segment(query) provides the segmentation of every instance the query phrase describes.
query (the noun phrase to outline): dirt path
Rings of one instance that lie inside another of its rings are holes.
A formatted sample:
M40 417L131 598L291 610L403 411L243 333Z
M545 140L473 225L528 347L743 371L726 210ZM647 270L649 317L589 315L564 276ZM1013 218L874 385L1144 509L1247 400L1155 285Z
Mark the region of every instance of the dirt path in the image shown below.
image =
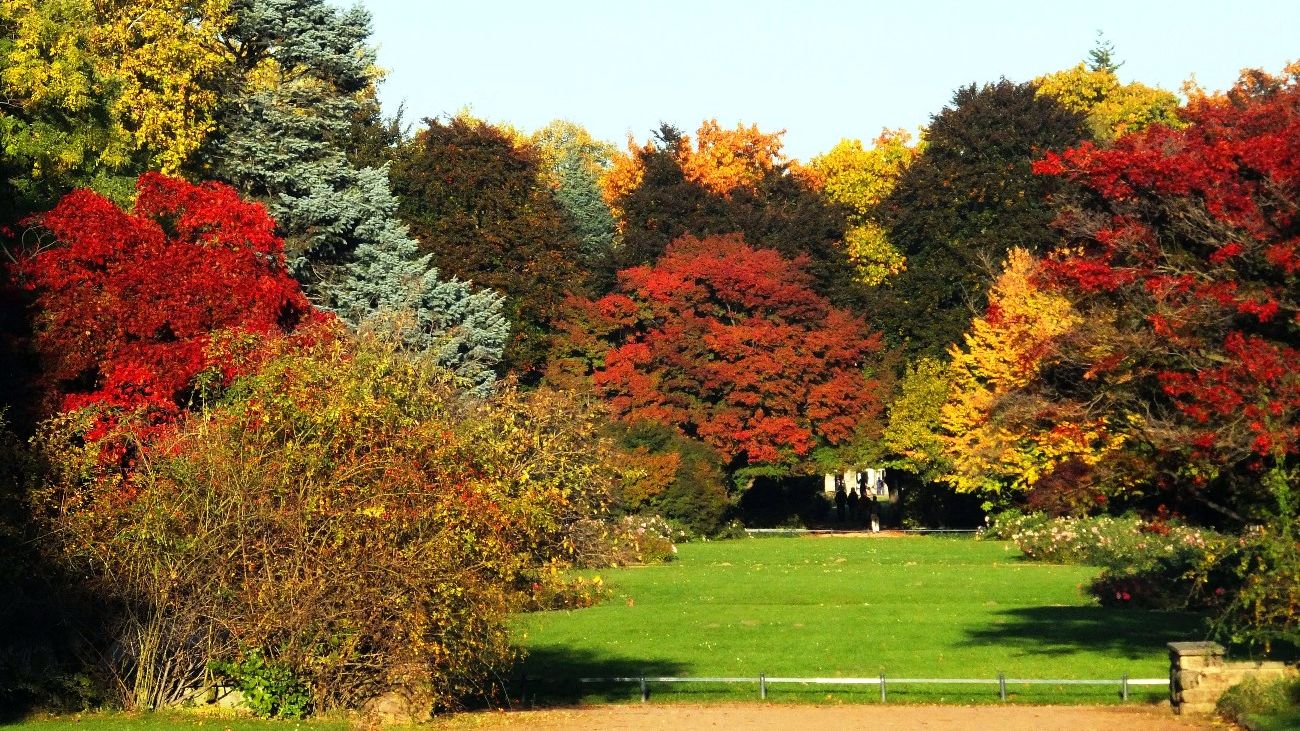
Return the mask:
M781 731L843 731L863 729L871 731L904 731L950 729L1013 731L1197 731L1226 727L1206 720L1191 720L1173 716L1167 708L1072 706L954 706L870 705L814 706L766 704L716 704L706 705L652 704L600 706L588 708L521 712L496 712L465 714L445 721L445 729L486 729L510 731L618 731L626 730L687 731L698 729Z

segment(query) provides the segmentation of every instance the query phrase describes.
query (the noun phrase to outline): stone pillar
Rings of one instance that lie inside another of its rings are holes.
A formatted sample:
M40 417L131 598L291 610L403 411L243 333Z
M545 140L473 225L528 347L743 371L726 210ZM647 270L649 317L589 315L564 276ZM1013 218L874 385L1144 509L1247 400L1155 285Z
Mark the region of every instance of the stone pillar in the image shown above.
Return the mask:
M828 473L824 475L824 493L830 496L833 496L835 492L835 475L832 473Z
M1177 714L1213 714L1217 700L1225 689L1217 682L1224 669L1225 661L1225 648L1216 642L1169 642L1168 646L1170 657L1170 700L1173 711Z

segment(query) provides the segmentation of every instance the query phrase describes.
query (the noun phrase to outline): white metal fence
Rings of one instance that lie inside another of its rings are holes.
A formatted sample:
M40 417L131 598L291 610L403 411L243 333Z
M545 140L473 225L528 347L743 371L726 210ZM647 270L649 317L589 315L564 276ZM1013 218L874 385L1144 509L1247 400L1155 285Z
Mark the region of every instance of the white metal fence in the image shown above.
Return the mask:
M883 672L877 677L867 678L819 677L787 677L760 675L744 677L693 677L659 676L580 678L579 682L586 684L639 683L642 703L650 700L650 683L668 683L757 684L760 699L767 699L769 685L777 684L828 685L878 685L881 702L887 702L887 685L996 685L1001 700L1007 700L1007 686L1040 685L1110 686L1117 689L1122 700L1128 701L1130 688L1134 686L1169 686L1169 678L1131 678L1126 674L1112 679L1063 679L1009 678L1000 672L997 678L887 678Z

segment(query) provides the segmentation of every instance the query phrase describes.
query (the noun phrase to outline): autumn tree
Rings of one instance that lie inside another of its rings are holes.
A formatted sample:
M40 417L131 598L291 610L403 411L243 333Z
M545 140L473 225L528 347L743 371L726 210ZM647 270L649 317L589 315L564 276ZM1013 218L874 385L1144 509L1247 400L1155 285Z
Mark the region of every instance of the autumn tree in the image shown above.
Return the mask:
M135 175L148 168L175 173L212 130L218 80L229 66L218 38L231 21L227 0L131 0L100 4L87 0L16 0L0 7L0 57L3 61L0 84L6 103L0 111L0 131L6 192L0 212L8 223L35 210L43 210L75 186L92 186L121 200L129 196Z
M891 467L900 468L918 476L925 482L930 482L950 469L939 424L943 406L948 401L951 389L947 365L933 358L923 357L907 366L899 385L898 393L888 406L888 418L882 439Z
M1064 181L1032 175L1030 163L1050 150L1063 149L1087 137L1084 117L1039 94L1033 84L998 83L959 88L951 104L932 118L923 152L908 166L876 211L888 240L907 261L907 270L869 292L868 307L887 339L906 345L910 353L944 357L947 346L959 341L973 314L984 310L986 291L994 269L1012 247L1038 252L1050 247L1057 234L1049 227L1056 214L1050 198L1065 186Z
M126 213L106 198L87 190L76 190L34 221L45 233L39 248L17 268L22 282L36 293L37 329L34 343L40 355L48 410L71 410L90 405L127 410L145 408L166 421L189 404L198 374L215 364L209 346L215 333L232 330L263 337L292 331L301 321L319 318L289 274L273 222L262 207L241 201L234 190L221 184L196 185L150 172L140 178L134 210Z
M1091 417L1072 400L1052 402L1028 398L1025 389L1042 375L1045 365L1059 352L1060 342L1082 323L1080 315L1064 296L1038 286L1039 264L1026 250L1012 249L1002 272L990 291L987 311L973 321L961 347L952 347L949 366L950 392L938 415L943 448L952 468L940 478L959 490L995 493L1005 489L1031 490L1041 481L1066 468L1075 480L1078 470L1088 471L1123 444L1123 433L1114 431L1106 417Z
M828 198L848 208L850 212L849 227L845 234L845 248L862 283L874 286L906 269L906 260L888 240L886 233L874 216L875 209L893 189L903 172L922 149L921 145L911 145L911 134L901 130L884 130L869 150L858 140L843 140L829 151L812 159L808 165L817 177L817 184Z
M1040 174L1067 178L1086 186L1093 198L1061 221L1072 243L1044 264L1051 285L1073 300L1094 331L1057 357L1043 384L1053 396L1087 403L1125 428L1131 448L1149 453L1164 499L1209 508L1234 520L1250 521L1295 510L1289 479L1300 447L1300 381L1293 366L1300 354L1294 323L1298 322L1296 273L1300 268L1300 236L1294 211L1300 195L1300 69L1291 66L1282 77L1251 71L1227 94L1195 96L1178 114L1190 124L1184 130L1158 126L1118 139L1110 149L1087 144L1047 158L1035 166Z
M570 293L581 291L580 240L550 190L540 182L539 156L528 147L516 145L506 133L486 123L463 115L446 120L433 119L396 152L390 174L400 201L399 213L419 240L422 253L431 254L445 272L479 287L491 288L505 295L505 314L513 326L505 357L509 367L525 374L537 371L549 347L549 332L561 302Z
M1178 126L1182 124L1176 113L1180 102L1174 94L1136 82L1121 84L1108 54L1103 62L1095 59L1091 65L1081 63L1071 68L1037 78L1035 82L1040 94L1054 98L1066 108L1085 115L1093 138L1099 141L1110 141L1124 134L1139 132L1152 125Z
M738 190L756 190L766 176L775 171L783 161L781 137L785 131L769 134L761 132L756 125L745 126L739 123L734 131L725 129L715 119L705 121L697 131L695 148L688 150L681 163L685 178L716 194L727 196Z
M687 236L671 244L657 264L622 271L618 291L596 301L573 299L562 351L551 369L590 372L594 389L606 399L615 417L626 422L649 421L669 425L717 450L732 472L781 474L802 468L815 446L848 444L862 424L881 410L881 396L862 370L881 348L878 336L861 320L831 304L811 289L813 279L801 269L806 259L788 260L775 251L752 249L737 235L698 239Z
M778 134L764 133L752 126L727 130L713 121L703 124L695 141L671 125L663 125L646 145L630 144L629 154L618 157L602 183L611 208L618 212L622 240L601 270L600 283L605 291L615 285L618 270L655 263L671 241L686 235L701 237L739 233L754 247L774 249L790 259L804 254L817 291L839 306L854 306L858 290L843 244L847 211L823 196L783 159Z

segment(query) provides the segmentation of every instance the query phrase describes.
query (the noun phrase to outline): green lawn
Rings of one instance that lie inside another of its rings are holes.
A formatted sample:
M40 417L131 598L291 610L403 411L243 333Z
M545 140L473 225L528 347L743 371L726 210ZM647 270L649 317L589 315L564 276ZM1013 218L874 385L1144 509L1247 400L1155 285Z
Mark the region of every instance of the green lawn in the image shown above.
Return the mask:
M597 687L569 682L576 678L642 675L844 677L995 678L1000 671L1012 678L1116 678L1116 688L1069 686L1010 686L1012 699L1024 702L1106 702L1117 698L1119 676L1167 678L1166 641L1200 638L1199 620L1191 615L1101 608L1079 589L1097 572L1095 568L1029 563L1010 544L937 537L893 538L807 537L755 539L685 544L674 563L601 572L613 591L610 600L589 609L531 614L518 618L517 639L530 653L525 665L528 698L543 703L571 700L611 700L637 697L634 686ZM978 686L890 686L890 701L997 701L997 688ZM834 687L773 686L770 699L864 701L879 698L876 686ZM745 687L691 686L653 687L656 699L756 698L757 685ZM1155 701L1168 695L1163 687L1133 688L1132 698Z

